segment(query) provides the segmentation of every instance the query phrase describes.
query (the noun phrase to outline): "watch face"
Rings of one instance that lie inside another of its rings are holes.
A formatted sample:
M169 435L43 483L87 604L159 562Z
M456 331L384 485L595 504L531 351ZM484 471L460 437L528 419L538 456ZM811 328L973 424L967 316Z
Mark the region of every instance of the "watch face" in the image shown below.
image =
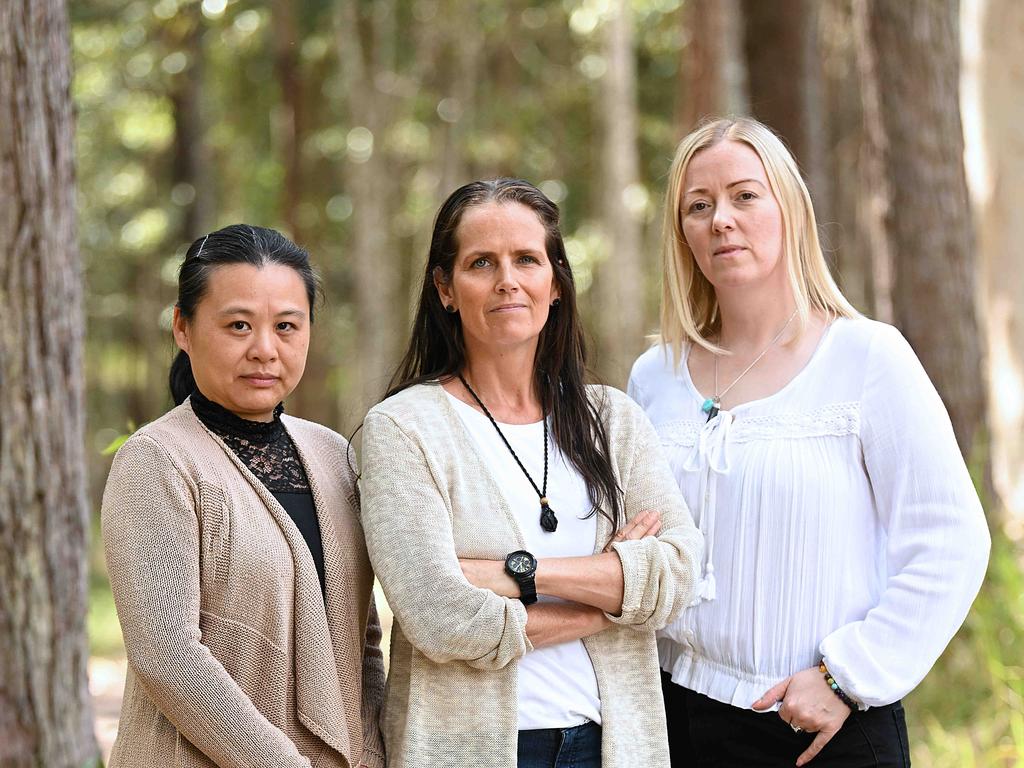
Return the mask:
M533 569L533 560L531 556L525 553L513 555L508 562L509 570L515 573L527 573Z

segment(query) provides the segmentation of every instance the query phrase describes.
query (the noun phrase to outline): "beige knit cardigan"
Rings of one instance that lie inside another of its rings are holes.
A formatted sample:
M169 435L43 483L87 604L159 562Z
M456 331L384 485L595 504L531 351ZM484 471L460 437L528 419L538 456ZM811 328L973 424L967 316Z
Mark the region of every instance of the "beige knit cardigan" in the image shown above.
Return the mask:
M379 626L372 601L373 577L355 507L354 480L345 458L346 440L325 427L287 416L281 418L300 455L309 480L321 529L326 573L326 603L309 549L296 526L273 496L224 443L201 423L187 402L135 433L116 454L105 490L102 511L103 539L112 589L123 632L128 665L119 729L109 766L254 768L384 766L378 718L384 683Z
M470 585L459 568L458 557L504 560L507 553L525 547L518 523L441 386L437 382L411 387L375 406L365 418L362 442L361 515L371 561L395 615L383 723L389 765L395 768L434 766L515 768L517 741L517 660L533 648L525 632L527 613L522 603ZM625 394L609 388L589 387L590 399L600 402L613 454L613 465L624 494L627 518L651 508L663 515L660 536L614 544L625 574L623 608L614 626L584 640L598 679L603 727L602 766L669 766L666 729L654 632L674 618L692 598L703 542L688 512L647 417ZM609 523L599 514L593 552L601 551L609 537Z

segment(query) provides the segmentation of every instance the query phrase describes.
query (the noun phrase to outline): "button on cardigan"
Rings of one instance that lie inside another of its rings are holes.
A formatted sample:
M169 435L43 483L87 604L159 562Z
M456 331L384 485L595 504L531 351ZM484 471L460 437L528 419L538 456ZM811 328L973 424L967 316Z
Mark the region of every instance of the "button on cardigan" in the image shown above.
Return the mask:
M111 585L124 637L128 669L118 734L110 760L110 767L187 765L199 768L285 768L385 766L378 719L385 673L378 643L380 632L372 602L373 579L354 505L354 480L345 458L346 440L325 427L284 415L282 421L298 451L308 477L323 536L326 594L322 593L310 551L297 528L272 495L221 440L203 426L187 402L136 432L116 454L105 491L102 512L103 539Z
M684 359L678 368L664 348L654 347L639 358L632 372L629 390L655 424L678 482L707 541L697 604L664 630L659 641L662 665L676 683L720 701L747 708L770 687L797 671L816 665L823 655L841 688L864 705L884 705L900 699L920 682L962 622L981 584L990 548L984 515L942 402L909 345L895 328L863 318L834 320L805 369L776 394L725 410L708 423L700 408L706 394L695 390Z
M459 567L458 557L500 560L525 544L517 522L441 386L435 382L408 388L373 408L365 419L362 442L361 512L369 554L394 614L390 671L382 725L391 768L421 768L425 766L515 768L517 740L517 660L532 649L525 630L527 611L520 602L468 584ZM612 465L623 491L628 518L650 508L662 513L660 536L615 544L625 575L623 609L612 627L584 640L597 676L602 706L602 766L668 766L667 738L654 634L690 602L702 544L646 416L622 392L594 386L587 393L601 408L613 454ZM599 515L594 553L603 549L610 531L606 518Z

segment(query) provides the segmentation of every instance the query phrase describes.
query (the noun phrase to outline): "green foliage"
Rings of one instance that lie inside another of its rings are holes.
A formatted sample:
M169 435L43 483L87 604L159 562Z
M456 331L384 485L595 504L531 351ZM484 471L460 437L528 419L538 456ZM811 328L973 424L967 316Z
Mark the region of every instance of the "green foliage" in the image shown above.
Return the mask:
M128 432L124 434L118 435L111 440L109 444L104 447L101 451L101 455L106 456L115 454L120 448L131 436L137 429L134 424L129 421L128 426Z
M993 536L993 549L986 580L965 624L921 686L907 699L908 723L910 729L914 764L926 768L992 768L1019 765L1024 755L1024 573L1020 546L997 530Z

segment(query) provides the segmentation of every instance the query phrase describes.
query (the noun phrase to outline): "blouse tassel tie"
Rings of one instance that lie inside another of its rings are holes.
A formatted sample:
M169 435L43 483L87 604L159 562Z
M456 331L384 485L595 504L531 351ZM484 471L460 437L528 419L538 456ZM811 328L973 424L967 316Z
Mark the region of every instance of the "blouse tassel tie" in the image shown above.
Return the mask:
M689 605L694 606L703 601L715 600L717 592L713 555L717 481L716 476L728 474L730 470L728 451L729 434L735 417L728 411L720 411L702 426L692 452L684 463L684 470L690 472L700 471L700 491L701 505L698 526L705 540L705 561L694 599Z

